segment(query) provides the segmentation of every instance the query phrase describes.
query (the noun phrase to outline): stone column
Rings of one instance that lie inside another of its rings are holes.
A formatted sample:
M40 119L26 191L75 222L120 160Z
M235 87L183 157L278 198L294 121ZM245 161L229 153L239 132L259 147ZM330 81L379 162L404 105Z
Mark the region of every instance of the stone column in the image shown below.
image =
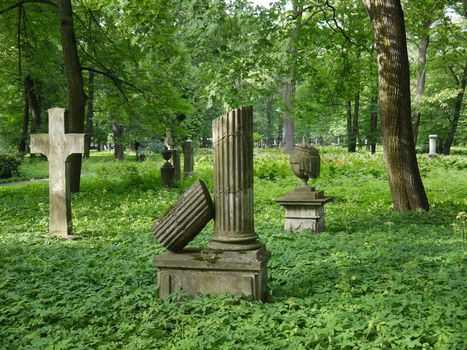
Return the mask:
M437 155L436 151L436 147L437 135L429 135L429 156L435 156Z
M192 176L193 170L194 161L193 142L192 140L186 140L184 143L183 149L184 157L184 178L188 178L188 177Z
M260 248L261 244L257 241L257 236L254 230L253 185L253 108L249 106L236 109L214 120L213 125L214 171L215 219L215 226L213 238L209 244L209 248L220 250L247 250Z
M174 177L174 181L177 182L179 182L181 177L181 172L180 155L180 151L174 147L172 157L173 157Z

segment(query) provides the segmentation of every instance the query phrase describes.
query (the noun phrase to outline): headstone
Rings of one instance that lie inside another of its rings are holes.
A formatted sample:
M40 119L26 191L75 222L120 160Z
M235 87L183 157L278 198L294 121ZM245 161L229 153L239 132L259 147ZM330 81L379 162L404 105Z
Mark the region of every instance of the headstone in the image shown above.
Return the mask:
M180 155L180 151L174 147L172 155L174 171L174 182L179 182L181 178L181 168Z
M437 135L429 135L429 153L428 155L433 157L437 156L436 149L436 147Z
M260 242L254 230L253 203L253 107L242 107L213 120L214 171L215 221L214 234L207 249L186 249L179 253L168 252L154 259L158 271L159 295L163 297L180 288L184 288L188 295L195 296L199 294L218 294L247 295L254 299L265 300L267 293L267 264L270 254Z
M67 133L67 120L68 114L67 110L60 108L53 108L48 110L49 118L49 134L39 134L31 135L30 149L31 153L41 153L45 155L49 162L49 233L56 236L69 239L76 237L72 235L72 224L69 170L70 165L67 160L70 155L84 152L85 142L85 134Z
M285 208L285 218L284 229L289 231L298 232L307 231L311 233L318 233L324 231L325 227L324 218L324 205L332 200L332 197L325 197L323 191L316 191L314 187L310 187L307 183L309 178L317 178L320 173L320 158L318 150L314 146L301 144L295 147L290 157L290 163L294 174L302 180L303 186L285 194L285 196L276 200L276 202Z
M214 206L208 190L202 181L198 179L191 188L182 195L177 201L153 226L152 230L156 238L162 246L173 252L181 252L189 242L193 240L196 236L214 216Z
M186 140L184 143L183 151L184 155L184 178L188 178L188 177L192 176L194 167L194 156L193 141L191 140Z

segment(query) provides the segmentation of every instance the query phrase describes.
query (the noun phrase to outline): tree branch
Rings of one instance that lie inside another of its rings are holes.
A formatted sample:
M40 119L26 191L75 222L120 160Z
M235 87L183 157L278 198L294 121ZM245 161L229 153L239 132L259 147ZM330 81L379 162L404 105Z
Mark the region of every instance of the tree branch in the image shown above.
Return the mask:
M460 86L460 81L455 72L452 65L449 65L448 67L455 81L457 86Z
M6 12L21 6L28 3L37 3L46 4L55 8L57 8L57 4L52 1L48 0L21 0L23 1L18 1L18 2L4 9L0 10L0 15Z

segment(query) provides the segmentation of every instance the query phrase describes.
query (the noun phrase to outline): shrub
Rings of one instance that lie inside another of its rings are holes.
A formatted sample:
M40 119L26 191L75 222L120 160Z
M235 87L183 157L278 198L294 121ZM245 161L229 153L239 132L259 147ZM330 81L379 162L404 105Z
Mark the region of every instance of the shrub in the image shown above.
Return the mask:
M18 169L21 163L21 159L19 155L10 153L6 153L8 154L0 154L0 178L10 178L19 171L18 170Z

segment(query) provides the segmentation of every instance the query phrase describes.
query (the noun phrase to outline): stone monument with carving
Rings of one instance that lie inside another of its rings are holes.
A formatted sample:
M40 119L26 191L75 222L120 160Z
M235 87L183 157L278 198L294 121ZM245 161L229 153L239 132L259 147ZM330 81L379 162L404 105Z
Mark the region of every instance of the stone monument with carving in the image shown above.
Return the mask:
M290 192L286 193L284 197L278 199L275 201L285 208L285 222L284 226L285 230L297 232L306 231L313 233L318 233L324 231L325 227L324 216L324 205L334 198L324 196L324 191L315 191L315 188L308 185L308 180L316 178L320 175L320 158L318 149L313 146L305 144L296 145L290 157L289 161L295 175L301 179L303 185Z
M68 111L62 108L53 108L48 110L49 118L49 134L31 134L30 153L42 153L47 157L49 164L49 233L54 236L67 239L72 239L77 237L72 232L71 198L70 195L70 164L68 160L71 154L75 154L84 153L85 145L85 134L75 133L67 133L67 124Z
M257 300L265 300L267 295L267 264L270 254L260 242L254 229L253 172L253 107L242 107L213 120L214 182L214 203L215 219L214 234L206 249L193 248L167 252L155 258L154 262L158 272L159 296L164 297L182 287L191 297L200 294L218 294L245 295ZM198 207L204 212L209 212L209 200L204 199L206 194L199 194ZM178 220L181 226L194 225L188 220L182 220L188 214L182 214ZM202 227L198 226L195 231L199 231ZM209 217L205 213L202 218ZM183 239L183 233L179 239Z

